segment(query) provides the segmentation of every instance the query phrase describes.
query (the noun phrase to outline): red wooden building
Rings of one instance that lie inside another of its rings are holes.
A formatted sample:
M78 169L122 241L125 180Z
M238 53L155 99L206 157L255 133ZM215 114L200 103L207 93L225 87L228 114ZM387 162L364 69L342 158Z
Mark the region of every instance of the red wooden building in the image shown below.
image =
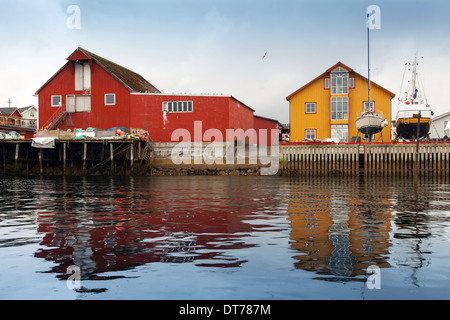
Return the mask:
M280 137L282 128L283 127L277 120L264 117L256 115L254 115L254 127L257 132L260 130L265 130L267 133L265 138L263 134L259 134L259 140L258 144L261 146L271 146L275 144L280 141ZM271 134L273 129L276 134Z
M185 129L189 131L193 140L199 140L199 134L194 129L194 125L201 123L202 135L209 129L219 129L225 139L227 129L241 129L245 131L254 128L254 110L232 96L210 95L178 95L161 93L158 89L138 74L121 66L79 47L67 58L68 62L36 92L39 100L39 129L54 129L58 128L63 130L79 128L84 129L91 127L101 129L108 129L116 127L125 127L131 129L142 129L148 131L154 142L171 142L173 132L177 129Z

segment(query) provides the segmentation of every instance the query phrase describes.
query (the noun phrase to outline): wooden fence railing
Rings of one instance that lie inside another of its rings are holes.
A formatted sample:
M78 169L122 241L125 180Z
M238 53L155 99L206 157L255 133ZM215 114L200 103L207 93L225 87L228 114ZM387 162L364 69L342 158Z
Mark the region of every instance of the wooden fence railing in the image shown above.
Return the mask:
M373 176L413 176L416 171L421 176L450 175L450 143L444 142L422 142L418 144L414 143L389 143L355 144L351 143L341 144L284 144L280 146L280 175L301 176L339 175L348 176L366 175Z

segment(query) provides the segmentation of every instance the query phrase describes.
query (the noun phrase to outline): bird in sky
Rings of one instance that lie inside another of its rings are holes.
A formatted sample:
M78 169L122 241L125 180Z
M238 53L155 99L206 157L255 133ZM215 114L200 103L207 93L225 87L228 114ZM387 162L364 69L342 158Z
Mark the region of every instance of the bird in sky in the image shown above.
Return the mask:
M269 52L265 52L264 57L263 55L262 59L265 59L268 53Z

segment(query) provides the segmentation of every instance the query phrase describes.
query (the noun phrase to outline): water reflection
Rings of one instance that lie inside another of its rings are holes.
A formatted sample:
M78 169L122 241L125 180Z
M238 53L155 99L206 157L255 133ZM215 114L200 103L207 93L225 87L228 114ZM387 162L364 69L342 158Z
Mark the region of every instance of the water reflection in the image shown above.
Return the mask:
M293 248L298 250L299 254L295 256L297 268L315 272L320 279L338 281L348 281L357 276L364 275L368 266L376 265L382 268L389 267L388 256L390 244L389 239L391 212L390 208L391 204L385 194L373 194L374 186L367 183L363 180L341 179L305 181L298 181L291 192L291 201L288 212L292 227L291 239Z
M271 214L278 209L279 195L276 190L276 183L264 188L256 185L250 179L236 183L235 178L209 179L192 177L171 179L161 178L147 179L121 178L101 178L105 181L95 181L85 178L80 180L64 179L57 183L48 185L45 197L37 197L40 208L37 215L38 232L45 235L40 243L41 248L34 256L56 263L49 272L56 273L60 279L67 279L66 269L74 264L81 268L82 280L110 279L105 275L108 271L128 270L140 265L151 263L193 263L198 267L234 268L246 263L247 259L234 255L235 251L253 247L257 245L248 240L251 233L262 229L276 230L272 224L264 222L272 218Z
M431 236L430 225L435 224L434 217L430 217L431 202L436 199L435 186L418 187L412 180L404 179L392 180L361 177L357 179L346 179L338 178L294 180L290 193L289 220L292 226L291 245L298 253L294 258L296 268L310 271L317 274L316 279L335 281L364 281L367 268L372 264L382 268L391 267L391 248L395 239L408 239L407 243L402 243L416 254L415 258L408 254L407 266L420 268L426 264L422 241ZM444 210L447 219L449 207L449 188L440 182L444 198L439 201L440 205L437 209Z
M431 258L439 254L440 263L446 264L449 258L435 247L448 243L450 222L450 189L448 181L422 181L418 184L408 179L355 179L351 178L297 179L270 177L100 177L96 178L20 179L5 179L0 181L0 254L14 247L18 253L24 246L37 244L33 257L53 263L48 269L33 271L55 274L57 278L63 280L68 278L67 267L74 265L81 267L82 280L108 280L139 277L139 272L131 272L140 266L192 266L195 270L234 271L250 268L250 274L261 272L275 283L283 280L291 284L304 270L316 282L331 281L345 283L367 281L367 267L374 265L384 269L405 268L409 283L416 287L422 286L418 270L432 265ZM83 288L80 292L104 292L106 288L90 289ZM235 282L248 281L249 273L245 277ZM255 265L255 261L264 261L265 265Z

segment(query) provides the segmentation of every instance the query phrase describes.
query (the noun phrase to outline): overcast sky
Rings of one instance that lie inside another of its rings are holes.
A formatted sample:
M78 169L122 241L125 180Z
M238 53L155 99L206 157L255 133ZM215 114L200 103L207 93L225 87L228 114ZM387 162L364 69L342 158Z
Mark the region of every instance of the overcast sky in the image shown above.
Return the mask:
M79 46L132 70L140 74L164 93L219 94L232 95L256 110L256 114L276 119L286 124L289 120L289 103L285 100L287 96L340 61L367 77L367 44L366 11L369 5L378 5L381 10L381 29L371 31L371 54L372 80L398 95L406 62L411 62L416 54L421 58L421 69L427 97L436 115L450 111L450 87L447 81L450 68L450 0L410 0L406 1L384 0L317 0L313 1L293 0L126 0L0 0L0 106L7 106L9 98L16 107L38 105L34 94L66 61L67 57ZM66 11L71 4L80 7L80 29L69 29L66 21L74 16ZM397 96L393 101L395 118Z

